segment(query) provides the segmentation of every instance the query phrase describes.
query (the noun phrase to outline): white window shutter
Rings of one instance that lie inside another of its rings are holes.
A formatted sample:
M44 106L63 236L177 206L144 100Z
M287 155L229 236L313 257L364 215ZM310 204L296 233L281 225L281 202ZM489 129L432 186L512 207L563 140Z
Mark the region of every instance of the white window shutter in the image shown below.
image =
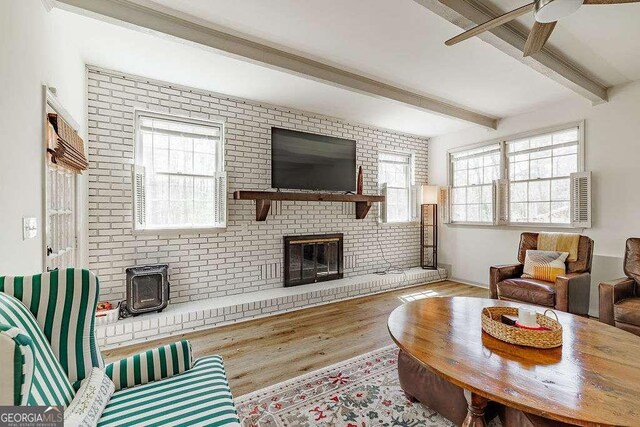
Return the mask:
M134 205L134 213L135 229L143 229L146 224L146 198L145 175L145 168L136 164L133 168L133 175L132 179L133 183Z
M420 216L421 190L421 186L413 184L410 188L410 220L413 221L419 220Z
M509 181L506 179L497 179L493 183L494 218L494 225L505 225L509 224Z
M442 223L447 224L451 223L450 204L450 200L451 186L441 186L438 191L439 195L438 199L439 205L439 209L441 213L441 219Z
M215 203L214 210L215 208L214 219L217 227L226 227L227 207L227 177L226 172L221 172L223 173L216 174L215 181Z
M570 213L571 217L571 226L578 228L591 228L591 172L584 172L572 173L570 176L571 184L570 205L571 209Z
M385 201L384 202L379 204L379 222L384 223L388 222L387 221L387 199L388 193L387 189L387 185L386 183L381 185L380 195L384 196L385 197Z

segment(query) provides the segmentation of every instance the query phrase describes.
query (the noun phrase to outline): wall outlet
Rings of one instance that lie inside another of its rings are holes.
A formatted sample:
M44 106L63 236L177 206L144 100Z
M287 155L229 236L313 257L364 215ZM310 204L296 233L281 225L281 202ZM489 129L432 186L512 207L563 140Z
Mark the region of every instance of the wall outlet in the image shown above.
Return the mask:
M37 218L33 217L23 217L23 240L32 239L37 236L38 229Z

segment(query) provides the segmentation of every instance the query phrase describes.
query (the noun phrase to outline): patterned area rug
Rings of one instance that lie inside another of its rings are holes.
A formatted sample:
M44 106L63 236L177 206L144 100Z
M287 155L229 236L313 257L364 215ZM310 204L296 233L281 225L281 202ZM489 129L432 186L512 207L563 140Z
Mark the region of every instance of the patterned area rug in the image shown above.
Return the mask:
M351 359L337 364L243 396L236 399L237 408L243 427L338 426L342 427L399 426L405 427L424 426L429 427L454 426L451 422L426 406L408 401L400 387L396 368L398 352L397 347L392 345Z

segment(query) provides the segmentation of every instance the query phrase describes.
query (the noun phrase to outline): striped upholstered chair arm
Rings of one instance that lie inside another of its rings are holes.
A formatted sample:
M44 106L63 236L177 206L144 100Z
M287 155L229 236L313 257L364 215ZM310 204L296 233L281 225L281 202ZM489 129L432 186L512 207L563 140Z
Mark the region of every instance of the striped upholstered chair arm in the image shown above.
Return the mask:
M28 402L33 379L34 369L34 344L30 337L23 331L19 328L2 323L0 324L0 405L5 406L26 406Z
M33 367L33 373L30 390L25 390L28 396L27 405L32 406L67 406L72 400L75 393L63 368L53 352L44 334L32 313L20 300L0 291L0 323L12 327L27 336L32 341ZM15 379L16 371L19 376L21 370L14 365L9 370L5 364L0 366L0 376L3 380L11 369L10 377ZM15 334L14 329L8 328L5 333ZM23 383L29 383L26 377ZM1 350L6 350L3 345Z
M182 340L177 342L160 347L111 363L106 366L106 373L111 378L115 385L116 391L122 389L144 384L173 376L190 369L193 365L191 346L188 340Z
M99 292L99 281L92 272L83 269L67 268L30 276L0 276L0 292L10 295L20 300L32 314L50 345L54 355L66 373L68 380L72 383L81 381L90 372L92 367L103 367L104 363L97 344L94 329L94 318Z

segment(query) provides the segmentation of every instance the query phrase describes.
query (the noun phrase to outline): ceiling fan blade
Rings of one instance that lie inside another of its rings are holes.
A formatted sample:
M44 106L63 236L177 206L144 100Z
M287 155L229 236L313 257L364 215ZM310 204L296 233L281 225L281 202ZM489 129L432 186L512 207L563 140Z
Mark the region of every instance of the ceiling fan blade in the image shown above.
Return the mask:
M446 41L445 44L449 46L453 45L482 33L515 19L533 10L534 6L534 3L532 3L506 13L468 30Z
M600 5L615 4L634 3L639 3L640 1L640 0L584 0L583 4L590 5Z
M557 21L546 23L540 23L536 21L533 26L526 41L524 49L524 56L527 57L540 51L549 38L556 25Z

